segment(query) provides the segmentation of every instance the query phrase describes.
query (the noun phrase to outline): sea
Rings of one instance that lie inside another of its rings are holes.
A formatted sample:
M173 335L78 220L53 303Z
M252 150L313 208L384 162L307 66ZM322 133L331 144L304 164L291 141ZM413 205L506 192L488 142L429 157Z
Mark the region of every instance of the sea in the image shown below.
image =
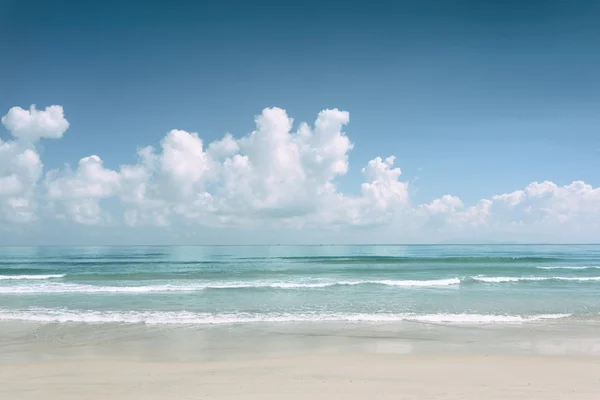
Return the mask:
M33 353L32 341L45 340L43 349L55 348L57 343L97 344L100 338L113 343L124 335L133 343L142 336L164 337L166 331L180 342L192 341L199 346L196 335L202 335L202 346L193 350L200 353L218 348L217 343L237 344L238 349L278 341L280 350L286 347L280 338L302 336L305 340L295 344L296 349L306 345L306 337L326 337L327 346L344 341L339 338L380 338L375 347L409 352L426 344L465 349L477 349L478 344L503 344L504 348L600 355L600 245L334 245L316 246L190 246L0 247L0 330L4 341L0 343L24 353ZM243 341L255 336L254 344ZM191 353L189 346L182 354Z

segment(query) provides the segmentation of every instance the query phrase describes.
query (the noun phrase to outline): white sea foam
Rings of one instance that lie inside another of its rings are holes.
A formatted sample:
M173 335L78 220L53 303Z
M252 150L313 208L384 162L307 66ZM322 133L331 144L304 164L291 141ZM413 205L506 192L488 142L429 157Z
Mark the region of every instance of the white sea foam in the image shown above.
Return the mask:
M313 288L322 288L334 286L352 286L365 284L369 284L391 286L403 286L407 287L416 286L445 286L459 284L461 279L455 278L449 279L427 280L368 280L346 281L320 282L235 282L218 284L208 284L202 287L204 289L218 289L241 288L273 288L290 289Z
M7 321L28 321L44 323L112 323L161 325L165 324L198 325L245 324L251 323L320 322L345 322L388 323L408 321L428 323L451 324L516 324L555 319L567 318L571 314L541 314L528 316L512 315L460 314L398 314L336 313L273 313L265 314L231 313L212 314L208 313L196 313L184 311L172 312L101 311L54 309L31 309L27 310L0 310L0 320Z
M52 274L48 275L0 275L0 280L35 280L56 279L61 278L65 276L64 274Z
M461 283L459 278L428 280L370 280L352 281L318 282L235 282L194 283L184 284L171 284L144 286L101 286L81 284L46 282L41 284L12 286L0 286L0 294L26 294L49 293L139 293L162 292L183 292L198 291L208 289L232 289L255 288L293 289L312 288L322 288L336 286L371 284L406 287L448 286Z
M22 294L81 293L140 293L157 292L180 291L194 291L204 289L201 287L166 285L144 286L100 286L64 283L45 283L45 284L10 286L0 286L0 294Z
M600 277L563 277L559 276L547 277L493 277L479 276L475 276L470 278L479 282L495 283L515 282L528 281L550 281L554 280L559 281L600 281Z
M414 320L422 322L441 323L462 323L466 324L471 323L477 324L482 323L517 323L532 322L550 319L560 319L569 317L572 314L541 314L528 316L510 315L497 315L475 314L431 314L427 315L414 316Z
M600 266L539 266L535 268L549 270L559 269L574 270L596 269L600 269Z
M427 280L393 280L371 281L364 281L364 283L380 284L384 285L393 286L416 286L420 287L431 286L447 286L459 284L461 282L459 278L448 278L450 279Z
M502 283L536 281L573 281L577 282L594 281L600 281L600 277L568 277L556 276L550 277L530 276L519 277L489 276L473 276L461 279L457 278L452 278L432 280L371 280L310 282L239 281L229 282L196 282L134 286L101 286L86 284L77 284L65 282L47 281L33 283L10 285L0 285L0 294L49 294L72 293L124 293L139 294L157 292L191 292L211 289L215 290L222 289L300 289L323 288L338 286L378 285L396 287L442 287L458 285L464 282ZM26 280L44 280L63 277L60 275L25 275L13 277L17 280L21 279Z

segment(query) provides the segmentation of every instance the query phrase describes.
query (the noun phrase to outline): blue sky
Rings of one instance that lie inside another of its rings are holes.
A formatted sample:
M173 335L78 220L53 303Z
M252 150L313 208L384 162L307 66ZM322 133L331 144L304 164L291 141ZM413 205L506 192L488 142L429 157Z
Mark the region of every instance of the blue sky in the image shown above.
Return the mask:
M75 169L80 159L95 154L103 160L103 168L117 171L120 165L137 163L136 149L150 144L156 148L172 128L197 133L206 145L229 132L238 140L255 129L254 117L268 107L282 107L295 122L313 122L321 110L335 108L349 112L349 123L342 128L354 146L348 153L348 171L331 179L346 196L361 196L362 168L373 158L394 155L413 208L450 194L459 197L466 209L494 195L522 190L533 182L551 181L559 187L581 180L595 188L600 185L600 51L600 3L593 1L446 1L354 3L342 2L208 1L196 2L34 1L26 2L0 1L0 108L3 116L13 107L61 105L69 127L60 140L40 140L35 146L44 168L36 187L36 222L14 224L20 238L6 232L6 241L46 243L48 230L63 230L73 237L81 237L80 231L97 232L89 239L110 242L111 232L120 231L126 241L135 242L133 231L124 234L117 219L93 227L39 216L46 204L44 185L47 172L70 164ZM418 241L479 237L476 231L460 234L447 227L431 236L417 223ZM176 237L156 239L165 232L144 240L177 240L192 230L202 237L208 230L202 220L190 227L169 224ZM594 241L593 228L582 219L572 223L579 239ZM217 229L223 240L245 241L245 231L228 226ZM100 201L114 215L122 211L116 193ZM403 228L412 224L401 218L395 236L405 241L415 236ZM303 228L290 230L289 242L305 242ZM507 241L512 235L489 231L489 240ZM264 234L264 242L279 236L283 225ZM0 132L3 141L13 140L8 129ZM362 241L364 227L348 241ZM521 240L535 240L535 229ZM395 241L382 234L376 241ZM376 231L396 232L388 226ZM543 240L565 240L558 235ZM587 206L580 213L596 212Z

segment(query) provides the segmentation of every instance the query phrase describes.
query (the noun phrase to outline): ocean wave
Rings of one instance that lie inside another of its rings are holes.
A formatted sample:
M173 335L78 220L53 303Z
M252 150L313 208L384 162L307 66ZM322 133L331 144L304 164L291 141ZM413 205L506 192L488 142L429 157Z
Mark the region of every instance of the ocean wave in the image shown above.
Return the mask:
M537 281L577 281L581 282L590 281L600 281L600 277L563 277L559 276L545 277L497 277L477 276L468 278L475 281L490 283L520 282Z
M230 282L195 284L173 284L142 286L101 286L65 283L47 283L34 285L0 286L0 294L29 294L52 293L138 293L161 292L187 292L211 289L259 289L263 288L284 289L299 289L322 288L334 286L353 286L366 284L403 287L424 287L447 286L460 284L460 279L456 278L450 279L428 280L370 280L323 282Z
M535 268L549 270L559 269L574 270L598 269L600 269L600 266L539 266Z
M100 286L96 285L46 281L40 283L9 285L0 286L0 294L41 294L80 293L134 293L171 292L191 292L207 290L262 289L314 289L343 286L378 285L391 287L420 288L449 287L462 284L493 283L510 283L548 281L593 282L600 281L600 277L530 276L489 276L479 275L474 276L429 280L363 280L302 282L258 281L219 282L164 284L132 286ZM62 277L62 275L37 275L35 276L15 276L11 279L20 280L45 280Z
M457 314L394 314L378 313L374 314L360 313L275 313L261 314L239 313L196 313L184 311L170 312L105 311L41 309L31 309L27 310L0 310L0 320L7 321L27 321L45 323L89 323L93 324L108 323L161 325L177 324L182 325L216 325L231 324L300 322L305 323L323 322L374 323L415 322L446 324L519 324L547 320L567 318L572 314L541 314L525 316L517 315Z
M141 293L158 292L181 291L194 291L203 289L206 287L167 285L141 286L98 286L90 285L64 284L50 284L10 286L0 286L0 294L49 294L72 293Z
M98 266L110 266L133 265L185 265L192 266L197 265L230 264L231 261L215 260L176 261L165 259L166 260L138 259L133 258L131 259L116 260L97 258L91 258L87 259L76 259L72 260L66 259L53 260L45 259L30 259L8 260L0 260L0 270L7 269L1 267L6 266L12 267L21 265L44 266L75 267Z
M280 257L255 257L241 258L238 260L257 261L275 261L279 260L291 262L327 264L352 264L357 263L380 264L403 264L420 263L435 264L442 263L446 264L499 263L510 263L537 262L541 263L552 261L559 261L562 259L555 257L533 256L444 256L438 257L406 256L383 256L358 255L354 256L302 256Z
M390 286L411 287L445 286L448 286L460 284L461 280L458 278L447 278L449 279L426 280L368 280L349 282L347 281L337 282L332 285L353 285L370 284Z
M37 280L56 279L61 278L65 276L64 274L50 274L46 275L0 275L0 280Z

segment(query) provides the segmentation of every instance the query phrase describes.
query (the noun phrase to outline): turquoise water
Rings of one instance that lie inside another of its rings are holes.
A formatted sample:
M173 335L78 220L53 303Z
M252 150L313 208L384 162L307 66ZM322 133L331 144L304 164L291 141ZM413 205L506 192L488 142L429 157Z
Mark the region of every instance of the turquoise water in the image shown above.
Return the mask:
M38 247L0 248L0 320L48 323L121 324L143 323L147 324L212 325L300 322L304 323L335 322L394 324L409 322L444 324L540 324L562 321L594 321L600 319L600 246L479 246L325 246L187 247Z

